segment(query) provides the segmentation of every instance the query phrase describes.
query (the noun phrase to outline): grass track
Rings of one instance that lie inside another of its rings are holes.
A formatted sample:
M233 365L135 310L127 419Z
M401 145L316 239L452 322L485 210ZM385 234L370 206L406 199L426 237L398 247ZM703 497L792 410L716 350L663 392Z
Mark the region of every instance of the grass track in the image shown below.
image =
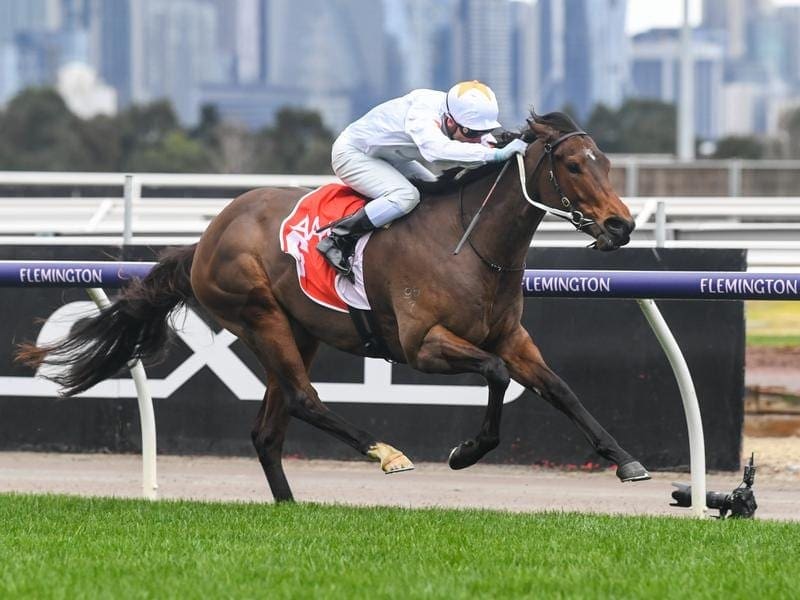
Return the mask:
M237 504L97 499L56 496L0 495L0 598L173 598L564 598L753 598L789 598L800 590L800 524L751 521L705 521L671 518L597 516L559 513L515 514L485 511L417 510L312 505Z
M745 304L747 345L760 346L800 346L800 302L794 301L747 301Z

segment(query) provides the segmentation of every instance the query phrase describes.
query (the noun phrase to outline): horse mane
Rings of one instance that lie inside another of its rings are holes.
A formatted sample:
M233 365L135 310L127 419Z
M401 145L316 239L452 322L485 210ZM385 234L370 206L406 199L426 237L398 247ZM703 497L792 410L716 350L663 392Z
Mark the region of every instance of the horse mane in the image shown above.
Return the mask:
M496 174L503 167L503 163L488 163L472 169L456 168L448 169L434 181L425 181L417 179L411 179L411 183L422 193L429 195L440 195L451 191L458 186L464 186L490 175ZM561 112L553 112L542 115L537 115L532 108L527 122L528 126L518 131L512 131L504 130L496 135L498 148L502 148L514 139L521 139L530 144L538 138L530 125L534 123L548 126L563 134L581 130L568 114Z
M427 181L416 179L411 179L411 183L422 193L428 195L442 195L460 187L481 179L490 174L498 173L504 164L501 163L488 163L488 164L470 169L456 167L447 170L434 181Z

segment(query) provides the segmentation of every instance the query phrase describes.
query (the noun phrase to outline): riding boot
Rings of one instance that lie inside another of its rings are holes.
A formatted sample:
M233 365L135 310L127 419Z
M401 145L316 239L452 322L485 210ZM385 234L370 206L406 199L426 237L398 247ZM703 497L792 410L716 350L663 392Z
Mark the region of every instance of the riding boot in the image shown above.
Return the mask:
M318 251L322 253L329 264L339 272L348 277L352 276L352 266L350 260L354 252L357 241L364 234L375 229L375 225L371 222L363 207L360 210L334 223L330 230L330 234L320 240L316 247Z

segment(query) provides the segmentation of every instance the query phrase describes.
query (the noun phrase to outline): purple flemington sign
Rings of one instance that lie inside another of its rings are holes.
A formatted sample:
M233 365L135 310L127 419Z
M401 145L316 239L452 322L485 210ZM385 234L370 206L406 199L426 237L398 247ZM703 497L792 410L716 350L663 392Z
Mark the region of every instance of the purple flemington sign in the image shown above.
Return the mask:
M122 262L52 261L0 261L0 287L39 287L120 288L133 277L145 277L155 264L151 262Z
M526 270L523 279L523 295L534 297L686 299L762 299L793 300L800 299L800 273L768 273L677 271L592 271Z
M650 271L526 270L522 282L523 294L530 297L690 299L771 299L794 300L800 299L800 273L705 272L691 271ZM134 277L143 277L155 266L154 262L16 261L0 261L0 287L89 287L118 288Z

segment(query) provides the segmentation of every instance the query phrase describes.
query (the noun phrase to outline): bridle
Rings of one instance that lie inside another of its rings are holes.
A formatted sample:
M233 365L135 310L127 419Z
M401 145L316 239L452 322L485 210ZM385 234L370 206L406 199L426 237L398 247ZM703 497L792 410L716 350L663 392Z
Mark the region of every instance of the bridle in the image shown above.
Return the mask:
M596 223L594 220L584 217L583 213L576 209L570 210L563 210L555 208L534 200L528 195L525 173L524 157L518 153L516 157L523 196L528 203L537 208L555 216L568 221L579 231ZM547 141L544 145L543 150L530 176L534 180L546 157L549 159L549 179L564 208L568 209L572 208L572 202L562 190L555 173L554 150L562 143L568 139L578 136L589 136L585 131L573 131L562 136L551 143Z
M516 159L523 196L528 203L538 209L568 221L579 231L597 223L593 220L585 217L578 209L568 210L563 210L546 205L531 198L527 189L527 179L535 179L546 157L549 161L549 179L564 208L569 209L574 205L563 191L558 181L555 170L554 150L562 143L568 139L578 136L589 136L586 132L579 130L562 135L553 142L545 142L542 152L529 178L526 178L523 154L516 154ZM507 161L499 173L483 202L465 231L453 254L458 254L465 241L469 243L471 248L482 261L493 270L500 272L516 272L525 270L525 264L518 268L501 266L483 257L474 246L469 236L476 224L480 214L509 165L511 161ZM463 194L464 186L462 185L459 192L459 199L462 225L464 216L463 205Z

